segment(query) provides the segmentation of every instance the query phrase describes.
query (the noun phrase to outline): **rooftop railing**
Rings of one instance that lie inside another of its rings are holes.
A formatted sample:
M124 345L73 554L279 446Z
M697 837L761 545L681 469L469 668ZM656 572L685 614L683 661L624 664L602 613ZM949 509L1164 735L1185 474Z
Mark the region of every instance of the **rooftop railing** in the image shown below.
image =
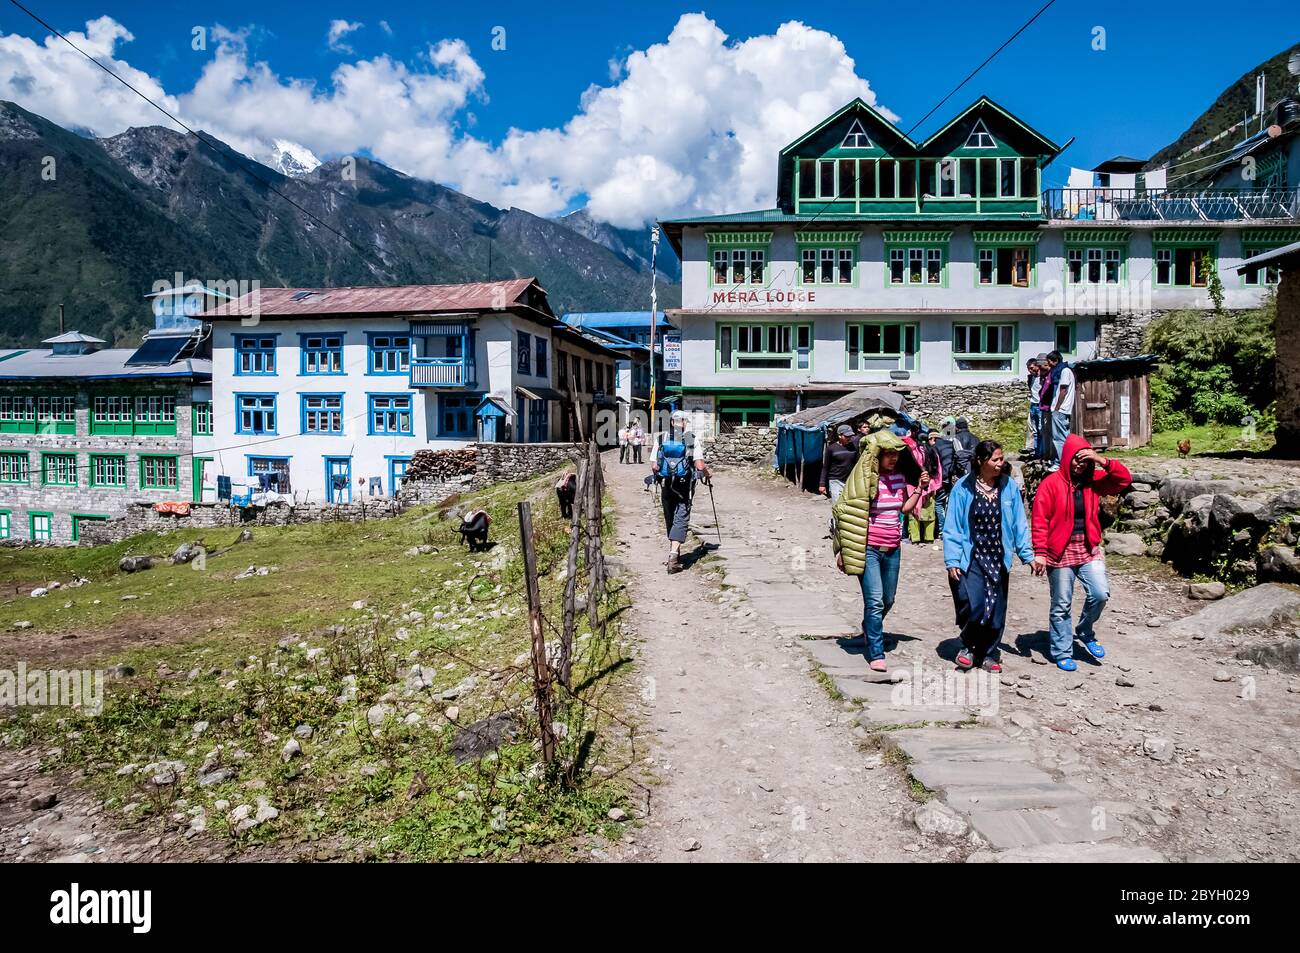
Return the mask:
M1292 220L1300 217L1300 189L1220 190L1195 191L1099 188L1046 189L1043 194L1043 211L1049 220L1112 222L1250 222Z

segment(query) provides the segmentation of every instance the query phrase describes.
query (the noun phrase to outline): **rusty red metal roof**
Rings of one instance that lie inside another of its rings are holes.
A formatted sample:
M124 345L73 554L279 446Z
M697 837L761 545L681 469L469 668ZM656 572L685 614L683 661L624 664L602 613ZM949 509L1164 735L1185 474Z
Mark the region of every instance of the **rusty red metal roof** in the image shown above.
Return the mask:
M372 286L328 288L262 288L208 310L197 317L207 320L235 319L254 316L267 317L309 317L320 315L400 314L405 315L491 310L521 307L539 311L553 318L543 290L534 277L526 277L499 281L438 285Z

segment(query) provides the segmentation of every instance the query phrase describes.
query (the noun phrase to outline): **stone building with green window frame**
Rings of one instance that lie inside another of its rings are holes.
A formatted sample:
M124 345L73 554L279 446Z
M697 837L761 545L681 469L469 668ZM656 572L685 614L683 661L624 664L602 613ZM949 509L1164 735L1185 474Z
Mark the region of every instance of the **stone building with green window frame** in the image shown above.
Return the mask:
M778 155L773 208L663 221L661 227L682 261L682 307L668 314L682 333L681 401L704 435L760 421L769 402L771 418L830 401L865 385L903 390L928 415L1022 408L1026 359L1056 349L1075 361L1140 353L1142 331L1152 315L1166 310L1210 307L1207 267L1224 275L1245 256L1292 241L1297 228L1295 193L1230 192L1191 200L1171 189L1111 187L1120 177L1080 191L1044 188L1044 171L1064 148L988 97L983 97L915 140L863 100L854 100L791 141ZM1276 275L1267 270L1225 281L1225 307L1256 307Z
M202 335L152 332L139 348L104 348L103 341L73 332L43 342L49 347L17 350L0 358L0 510L7 511L6 539L59 544L77 543L86 523L125 515L128 503L197 499L191 462L195 434L211 428L211 361L204 356Z

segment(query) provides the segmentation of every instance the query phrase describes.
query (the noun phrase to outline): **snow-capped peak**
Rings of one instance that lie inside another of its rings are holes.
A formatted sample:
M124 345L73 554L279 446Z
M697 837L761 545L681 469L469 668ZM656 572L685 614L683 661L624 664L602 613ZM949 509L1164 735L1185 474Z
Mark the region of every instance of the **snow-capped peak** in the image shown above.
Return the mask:
M320 159L308 148L292 141L278 139L273 142L269 164L284 174L293 177L306 175L322 164Z

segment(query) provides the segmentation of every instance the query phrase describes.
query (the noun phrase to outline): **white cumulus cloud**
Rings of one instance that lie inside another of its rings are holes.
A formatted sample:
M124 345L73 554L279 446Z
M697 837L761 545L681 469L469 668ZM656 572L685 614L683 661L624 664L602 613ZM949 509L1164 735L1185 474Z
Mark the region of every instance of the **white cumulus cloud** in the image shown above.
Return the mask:
M344 41L345 37L361 28L364 24L360 22L352 22L342 19L331 20L327 35L327 42L330 49L335 52L350 54L354 52L352 47Z
M165 91L157 80L129 66L119 48L133 39L126 27L106 16L90 22L73 40L185 120L259 159L271 157L276 140L289 140L325 158L364 152L408 174L435 180L500 206L516 206L548 216L585 203L594 216L619 226L636 227L654 218L770 207L775 198L776 156L781 147L855 96L879 107L874 91L836 36L791 20L771 34L733 39L705 14L686 14L660 43L622 54L604 83L588 87L565 124L549 128L514 127L497 143L472 134L475 110L488 102L488 77L464 40L449 38L427 46L407 61L383 55L340 63L325 82L278 75L270 63L253 57L241 31L213 29L213 56L189 91ZM166 124L165 118L57 39L40 42L0 33L0 95L61 123L108 136L131 125ZM362 25L338 19L330 27L331 47Z

